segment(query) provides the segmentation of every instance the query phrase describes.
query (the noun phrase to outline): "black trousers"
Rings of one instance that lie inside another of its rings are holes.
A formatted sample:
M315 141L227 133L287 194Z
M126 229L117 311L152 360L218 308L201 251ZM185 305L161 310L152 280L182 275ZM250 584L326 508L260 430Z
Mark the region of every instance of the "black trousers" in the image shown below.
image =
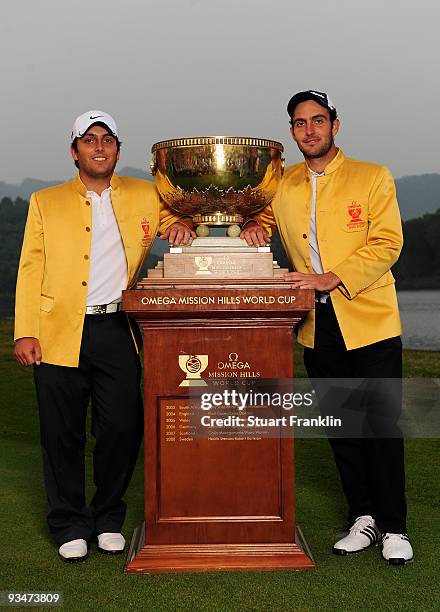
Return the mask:
M305 367L310 378L355 378L370 379L363 395L353 394L350 407L358 414L364 412L367 429L366 436L357 438L333 437L329 438L349 508L349 520L351 524L360 515L373 515L381 532L406 532L406 515L404 453L403 439L399 435L397 422L401 409L402 345L400 337L387 339L364 347L347 351L343 340L332 304L328 300L326 304L316 302L315 349L306 348L304 352ZM384 436L384 428L374 436L375 423L381 429L381 411L386 412L385 431L390 431L391 438ZM331 400L331 395L319 408L326 414L332 413Z
M33 366L39 409L44 475L48 501L48 525L57 545L79 538L88 540L102 532L120 532L125 517L126 505L122 498L129 484L136 461L143 432L143 412L140 388L141 367L125 314L120 312L106 315L85 315L79 363L78 368L44 364ZM93 455L93 467L96 490L90 504L86 503L85 486L85 472L86 416L90 399L92 411L92 433L96 440Z

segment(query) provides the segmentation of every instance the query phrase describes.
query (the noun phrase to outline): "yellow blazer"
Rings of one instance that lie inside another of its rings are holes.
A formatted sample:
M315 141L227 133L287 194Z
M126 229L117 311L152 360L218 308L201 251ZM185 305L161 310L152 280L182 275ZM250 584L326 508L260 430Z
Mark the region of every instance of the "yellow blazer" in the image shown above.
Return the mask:
M39 339L42 349L42 360L46 363L74 367L78 366L80 348L87 297L90 257L92 216L91 202L85 187L78 175L74 180L35 193L31 196L17 279L15 315L15 340L24 337L33 337ZM133 285L144 260L158 231L162 232L179 217L162 203L153 184L143 180L113 175L111 182L111 199L126 254L128 275L128 288Z
M388 169L375 164L349 159L340 151L325 169L325 175L317 178L316 223L319 248L324 272L333 271L344 283L330 293L337 318L347 349L355 349L402 333L393 275L389 269L398 259L403 243L402 228L393 179ZM283 244L296 272L313 273L309 250L310 217L312 194L311 176L304 162L287 168L271 205L254 217L270 234L278 227ZM298 339L304 345L312 348L314 344L314 311L308 314L300 328Z

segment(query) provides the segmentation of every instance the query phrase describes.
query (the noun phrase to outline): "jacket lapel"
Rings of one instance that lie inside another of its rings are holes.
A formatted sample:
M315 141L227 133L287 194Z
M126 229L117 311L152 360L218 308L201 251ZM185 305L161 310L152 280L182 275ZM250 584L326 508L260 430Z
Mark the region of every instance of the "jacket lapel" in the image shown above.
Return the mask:
M124 197L124 191L121 179L114 173L110 183L112 188L111 195L111 199L113 208L118 225L122 240L127 261L128 284L130 283L134 270L134 263L132 258L134 253L130 243L130 238L128 230L129 226L127 217L129 213L126 200Z

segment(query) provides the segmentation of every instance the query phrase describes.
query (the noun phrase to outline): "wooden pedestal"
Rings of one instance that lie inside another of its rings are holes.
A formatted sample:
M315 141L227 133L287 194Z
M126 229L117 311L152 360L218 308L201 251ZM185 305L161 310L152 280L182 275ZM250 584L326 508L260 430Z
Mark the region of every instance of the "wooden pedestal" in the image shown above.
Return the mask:
M262 570L314 568L314 563L295 522L294 480L294 443L292 438L250 439L213 439L192 436L188 418L190 386L202 384L202 378L221 381L227 378L259 377L268 379L293 377L293 327L314 305L313 291L293 289L289 283L273 280L207 281L144 279L138 289L124 292L123 309L134 316L142 328L144 344L145 466L145 521L135 532L127 559L125 573L147 573L226 570ZM186 364L194 355L199 365L200 374Z

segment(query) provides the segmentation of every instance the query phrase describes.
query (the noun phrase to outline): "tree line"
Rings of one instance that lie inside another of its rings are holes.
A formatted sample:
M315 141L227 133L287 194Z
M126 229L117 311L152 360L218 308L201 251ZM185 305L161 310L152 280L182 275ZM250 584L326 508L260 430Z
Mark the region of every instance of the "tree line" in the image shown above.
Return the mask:
M404 246L399 260L393 269L398 289L440 289L440 209L433 213L426 214L421 217L405 221L403 225L405 240ZM28 201L19 197L14 200L8 197L3 197L0 202L0 317L12 316L17 270L28 207ZM272 241L272 249L275 258L281 267L289 267L289 262L279 238L276 234ZM153 255L151 260L146 264L150 267L158 257Z

